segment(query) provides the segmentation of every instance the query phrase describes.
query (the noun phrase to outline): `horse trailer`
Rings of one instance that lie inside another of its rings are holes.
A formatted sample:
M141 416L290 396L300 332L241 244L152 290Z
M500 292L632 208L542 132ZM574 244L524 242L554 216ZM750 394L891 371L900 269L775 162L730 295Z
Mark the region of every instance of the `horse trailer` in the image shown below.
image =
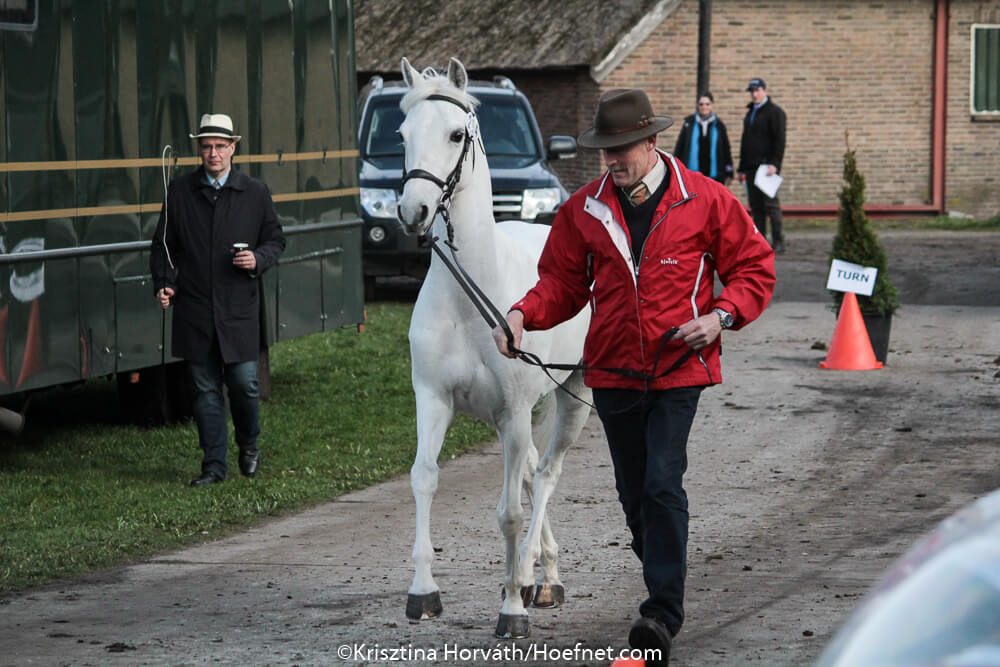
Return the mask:
M155 302L149 267L149 252L164 196L166 179L198 167L197 146L189 137L201 113L227 113L241 135L233 165L268 184L288 241L279 265L262 277L262 345L364 321L356 128L356 87L352 0L5 0L0 3L0 375L0 397L6 405L0 424L15 431L26 398L36 391L99 377L115 378L128 417L160 424L184 410L181 362L170 354L171 311L161 311ZM267 354L262 355L262 389L268 389Z

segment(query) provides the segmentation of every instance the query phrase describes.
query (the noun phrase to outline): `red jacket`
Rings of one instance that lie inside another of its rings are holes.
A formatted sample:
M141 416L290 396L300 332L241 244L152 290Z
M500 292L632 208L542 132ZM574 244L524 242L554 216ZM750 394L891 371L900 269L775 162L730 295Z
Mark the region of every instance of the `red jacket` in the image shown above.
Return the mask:
M527 330L548 329L572 317L590 300L591 321L583 352L586 366L624 368L651 374L664 332L720 307L733 314L736 330L757 318L769 303L775 282L774 253L735 196L724 186L684 167L673 156L661 151L671 182L657 207L638 267L634 268L628 231L610 173L581 188L559 209L539 263L539 281L512 309L522 310ZM592 369L586 372L586 384L592 387L650 389L708 385L720 382L720 336L673 372L647 385L644 380ZM667 369L689 349L681 340L668 342L657 364L657 373ZM713 295L716 270L724 286L719 297Z

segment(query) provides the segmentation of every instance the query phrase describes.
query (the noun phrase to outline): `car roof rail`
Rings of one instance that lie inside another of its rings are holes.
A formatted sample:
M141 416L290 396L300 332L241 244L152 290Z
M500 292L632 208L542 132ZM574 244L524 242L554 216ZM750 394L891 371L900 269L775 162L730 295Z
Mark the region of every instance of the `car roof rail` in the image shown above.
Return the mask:
M384 84L384 80L382 76L378 75L374 75L369 79L369 84L373 90L380 90Z
M495 75L493 78L493 83L501 88L505 88L513 90L517 89L515 85L511 79L505 76L501 75Z

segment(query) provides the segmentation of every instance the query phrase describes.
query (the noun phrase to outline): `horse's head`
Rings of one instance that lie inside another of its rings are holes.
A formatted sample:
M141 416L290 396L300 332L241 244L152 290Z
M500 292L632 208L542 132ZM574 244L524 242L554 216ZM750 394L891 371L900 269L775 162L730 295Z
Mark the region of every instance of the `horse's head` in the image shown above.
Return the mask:
M464 66L457 59L451 58L446 75L441 75L429 68L420 73L403 57L401 64L403 78L410 89L399 103L406 117L399 131L404 146L404 167L403 192L398 207L398 216L408 234L425 234L433 221L442 197L448 198L461 187L462 176L472 170L464 164L472 159L478 135L478 126L474 110L475 101L466 90L468 79Z

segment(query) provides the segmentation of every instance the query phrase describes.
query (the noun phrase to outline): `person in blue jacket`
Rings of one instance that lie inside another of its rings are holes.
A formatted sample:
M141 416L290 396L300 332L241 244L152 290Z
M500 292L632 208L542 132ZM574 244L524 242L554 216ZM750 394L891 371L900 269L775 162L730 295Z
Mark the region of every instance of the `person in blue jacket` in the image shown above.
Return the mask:
M705 91L697 99L697 113L685 117L675 145L674 155L693 171L697 171L723 184L727 184L733 176L733 162L730 144L726 127L714 112L714 100L711 92Z

